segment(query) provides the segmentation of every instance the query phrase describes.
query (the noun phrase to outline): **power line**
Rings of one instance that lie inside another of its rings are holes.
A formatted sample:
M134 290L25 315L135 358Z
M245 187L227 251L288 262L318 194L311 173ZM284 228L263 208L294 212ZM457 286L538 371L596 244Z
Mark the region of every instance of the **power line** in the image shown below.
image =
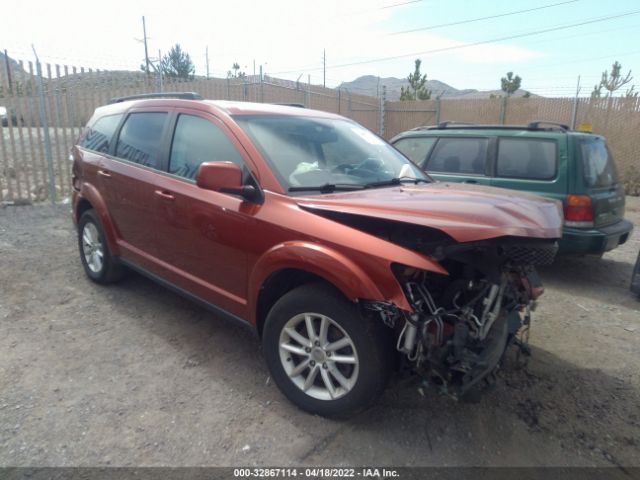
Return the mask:
M399 6L403 6L416 3L419 3L425 0L410 0L401 3L395 4L379 7L380 10L398 7Z
M519 14L545 9L577 2L580 0L569 0L558 3L546 5L538 7L509 12L488 16L453 22L429 26L389 33L388 35L396 35L436 29L481 21L509 16Z
M393 4L383 6L375 8L353 12L349 12L342 15L338 15L336 18L351 16L358 15L371 12L376 11L384 10L399 7L409 5L423 2L425 0L410 0L404 2Z
M327 69L334 68L342 68L346 67L387 61L430 54L462 49L487 44L508 40L547 33L605 21L611 20L638 14L640 10L636 10L620 14L592 19L581 22L553 27L519 34L515 34L507 36L460 45L457 45L435 49L399 55L359 61L341 64L327 66ZM274 74L296 73L302 69L293 70L274 72ZM316 71L322 69L322 67L318 68L306 69L306 71Z
M586 58L552 64L540 65L540 66L525 68L519 70L520 72L524 71L528 71L535 70L542 68L546 68L556 66L563 66L569 64L588 62L596 60L611 59L619 56L628 55L635 55L640 54L640 50L631 51L614 53L603 56Z

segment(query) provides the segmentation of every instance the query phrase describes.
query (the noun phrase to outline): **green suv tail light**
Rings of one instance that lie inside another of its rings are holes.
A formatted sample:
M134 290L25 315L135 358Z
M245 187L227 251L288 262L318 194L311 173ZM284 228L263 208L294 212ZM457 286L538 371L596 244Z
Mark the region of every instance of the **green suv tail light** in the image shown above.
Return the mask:
M565 225L571 227L593 227L594 223L593 209L591 197L586 195L568 195L565 200L564 205L564 211Z

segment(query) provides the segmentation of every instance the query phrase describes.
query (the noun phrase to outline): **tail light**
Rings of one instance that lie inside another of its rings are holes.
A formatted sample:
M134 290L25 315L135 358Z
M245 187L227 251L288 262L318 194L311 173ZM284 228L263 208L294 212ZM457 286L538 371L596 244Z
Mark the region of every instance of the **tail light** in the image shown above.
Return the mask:
M565 200L564 207L565 226L574 227L593 227L594 223L593 207L591 197L586 195L568 195Z

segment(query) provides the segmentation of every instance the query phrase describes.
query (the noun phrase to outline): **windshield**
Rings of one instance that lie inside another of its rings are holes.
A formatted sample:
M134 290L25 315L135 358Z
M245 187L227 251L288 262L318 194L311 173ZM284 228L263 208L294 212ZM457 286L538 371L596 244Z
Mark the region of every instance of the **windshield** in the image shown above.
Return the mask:
M317 190L323 192L375 187L405 182L431 181L424 173L391 146L365 128L349 120L286 116L239 116L234 118L252 139L270 164L282 184L290 191Z

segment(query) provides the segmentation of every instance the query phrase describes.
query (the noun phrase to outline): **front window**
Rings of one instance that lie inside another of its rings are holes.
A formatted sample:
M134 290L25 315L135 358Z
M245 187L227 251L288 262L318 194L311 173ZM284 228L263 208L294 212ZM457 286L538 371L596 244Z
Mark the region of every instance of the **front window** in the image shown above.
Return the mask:
M407 182L431 181L418 168L387 143L363 127L349 120L285 116L240 116L235 119L259 148L284 186L291 192L310 190L326 191L358 189Z

